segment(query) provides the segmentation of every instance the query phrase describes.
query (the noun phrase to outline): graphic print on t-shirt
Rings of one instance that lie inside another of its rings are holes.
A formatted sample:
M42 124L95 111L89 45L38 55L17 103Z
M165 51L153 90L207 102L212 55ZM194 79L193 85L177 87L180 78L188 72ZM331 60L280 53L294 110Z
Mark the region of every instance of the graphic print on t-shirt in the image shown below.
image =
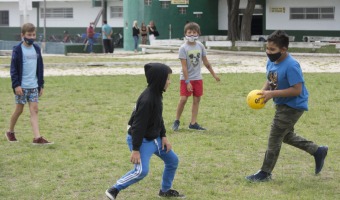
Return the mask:
M278 75L276 71L270 71L268 74L267 80L268 78L270 90L276 90L278 87Z
M189 59L190 57L190 62L193 67L197 67L199 65L200 59L200 50L189 50L188 53Z

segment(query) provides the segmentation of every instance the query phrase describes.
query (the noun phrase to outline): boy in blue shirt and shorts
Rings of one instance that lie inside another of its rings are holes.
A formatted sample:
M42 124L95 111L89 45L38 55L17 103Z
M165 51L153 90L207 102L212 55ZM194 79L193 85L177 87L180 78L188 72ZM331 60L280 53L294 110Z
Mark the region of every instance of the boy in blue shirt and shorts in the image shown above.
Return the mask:
M27 23L22 26L21 35L23 41L13 48L10 71L12 83L12 87L15 94L16 108L10 120L10 128L5 134L9 142L17 142L14 130L17 121L23 111L24 106L28 101L30 112L30 119L34 135L33 144L52 144L40 135L38 121L38 99L43 94L44 80L44 68L40 47L33 42L36 38L36 32L35 27L32 23Z
M319 174L323 167L328 150L328 146L319 146L312 142L296 134L294 130L294 126L304 112L308 110L308 94L300 65L288 52L289 38L287 34L283 31L278 30L272 33L268 38L266 52L269 59L267 63L267 80L264 85L260 94L264 100L266 102L273 98L276 109L269 136L268 145L267 149L261 170L254 174L246 177L247 180L254 182L267 181L271 179L271 174L278 159L282 143L283 142L305 151L314 157L315 163L315 174Z

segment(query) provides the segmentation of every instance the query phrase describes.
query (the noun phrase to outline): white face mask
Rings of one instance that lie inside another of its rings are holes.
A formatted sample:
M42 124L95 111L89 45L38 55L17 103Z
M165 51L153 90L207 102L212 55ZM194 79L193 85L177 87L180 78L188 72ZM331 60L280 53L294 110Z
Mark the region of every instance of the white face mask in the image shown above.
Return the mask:
M185 36L186 40L190 42L196 42L194 41L198 40L198 36L194 36L192 35L190 36Z

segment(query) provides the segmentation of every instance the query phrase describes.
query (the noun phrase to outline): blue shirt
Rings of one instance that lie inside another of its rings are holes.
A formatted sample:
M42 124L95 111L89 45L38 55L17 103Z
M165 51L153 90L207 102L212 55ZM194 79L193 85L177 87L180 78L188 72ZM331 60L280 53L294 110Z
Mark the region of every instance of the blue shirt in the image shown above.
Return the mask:
M21 87L25 89L31 89L36 88L38 87L37 70L37 59L38 57L35 49L33 46L27 47L23 44L22 43L21 47L23 54L23 65L22 80Z
M277 97L273 98L275 105L286 105L293 108L300 110L308 110L308 92L305 86L304 80L301 68L299 63L289 54L284 60L277 64L268 60L267 65L267 78L270 84L270 90L281 90L286 89L295 85L302 82L302 89L301 93L297 96L293 97Z
M106 35L110 35L110 34L112 30L111 26L107 25L109 24L105 24L102 26L102 30L104 33L102 35L103 40L104 39L108 39Z

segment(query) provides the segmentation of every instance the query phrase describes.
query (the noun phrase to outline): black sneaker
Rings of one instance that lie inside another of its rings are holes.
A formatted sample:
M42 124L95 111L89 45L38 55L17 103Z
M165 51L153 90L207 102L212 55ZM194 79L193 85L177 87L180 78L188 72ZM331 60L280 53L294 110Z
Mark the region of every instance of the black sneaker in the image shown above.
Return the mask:
M111 200L112 200L116 199L116 195L117 196L119 192L120 191L115 188L109 188L111 189L107 189L105 193L107 197Z
M263 182L271 180L271 174L263 171L261 170L257 172L257 173L246 177L247 180L254 182Z
M323 167L325 158L326 158L328 150L328 147L326 146L320 146L314 154L313 157L314 155L315 163L315 174L316 174L320 173Z
M178 131L180 123L180 121L179 120L175 120L173 124L172 129L174 131Z
M175 190L169 189L171 190L169 190L166 192L162 192L162 190L159 191L159 196L162 197L170 197L181 198L185 198L185 195L181 194L179 194L179 192Z
M193 124L193 126L190 122L189 127L189 129L193 130L197 130L201 131L206 130L206 129L202 127L197 123Z

